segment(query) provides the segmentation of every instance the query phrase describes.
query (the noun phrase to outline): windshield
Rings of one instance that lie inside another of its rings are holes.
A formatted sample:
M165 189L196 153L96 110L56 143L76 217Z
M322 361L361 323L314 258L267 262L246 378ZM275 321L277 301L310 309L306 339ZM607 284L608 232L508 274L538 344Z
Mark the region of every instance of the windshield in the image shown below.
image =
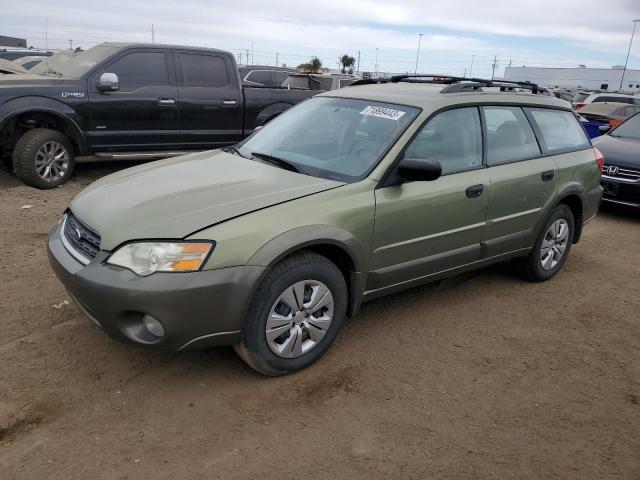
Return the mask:
M637 114L627 120L614 130L610 135L616 137L627 138L636 140L640 140L640 114Z
M416 116L420 112L417 108L363 100L325 97L315 97L294 107L271 122L238 145L238 152L247 158L274 157L293 165L302 173L329 179L350 182L360 180L370 172Z
M30 70L30 73L68 78L71 79L79 79L96 65L112 55L120 49L120 47L104 45L98 45L80 53L62 52L54 55L44 60Z

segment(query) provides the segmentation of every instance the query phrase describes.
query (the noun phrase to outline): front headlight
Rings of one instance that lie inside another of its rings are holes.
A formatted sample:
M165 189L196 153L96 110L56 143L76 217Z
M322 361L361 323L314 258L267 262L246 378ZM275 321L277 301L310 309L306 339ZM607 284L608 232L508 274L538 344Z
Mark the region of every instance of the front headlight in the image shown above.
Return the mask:
M147 276L157 272L193 272L201 268L214 246L214 242L137 242L124 245L113 253L108 259L107 263L129 269L141 276Z

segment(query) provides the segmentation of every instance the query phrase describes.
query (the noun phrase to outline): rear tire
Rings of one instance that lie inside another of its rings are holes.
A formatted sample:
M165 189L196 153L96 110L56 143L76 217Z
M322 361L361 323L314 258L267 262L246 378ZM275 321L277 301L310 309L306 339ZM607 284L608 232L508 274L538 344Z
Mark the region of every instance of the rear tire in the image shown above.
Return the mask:
M320 358L332 344L346 317L348 293L344 277L336 265L323 256L309 252L303 252L286 259L274 267L263 280L254 297L243 326L240 343L234 346L237 353L247 364L260 373L271 376L285 375L305 368Z
M42 189L54 188L65 183L72 174L75 162L75 157L72 144L64 134L58 131L44 128L37 128L28 131L18 140L13 151L13 171L22 181L31 186Z
M541 229L533 248L528 256L518 262L519 269L528 280L538 282L548 280L557 274L566 262L573 240L575 232L575 221L572 211L568 206L561 204L554 208Z

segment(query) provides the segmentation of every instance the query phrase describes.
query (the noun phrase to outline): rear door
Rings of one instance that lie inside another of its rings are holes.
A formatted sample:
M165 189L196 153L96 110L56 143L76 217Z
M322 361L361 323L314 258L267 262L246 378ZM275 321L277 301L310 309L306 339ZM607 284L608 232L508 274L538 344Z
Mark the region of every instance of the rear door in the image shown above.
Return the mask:
M180 136L186 147L194 148L214 148L239 142L242 135L242 112L243 106L242 95L234 65L229 56L213 52L189 51L174 52L174 57L178 80L178 107L180 115Z
M487 164L491 181L491 192L484 238L485 256L491 257L531 246L534 230L541 213L549 202L553 200L557 183L558 167L551 156L544 156L529 119L522 108L513 106L486 106L482 108L485 127Z
M139 50L128 50L111 61L93 75L89 81L91 117L88 130L89 140L94 149L124 150L135 149L147 149L154 150L173 147L177 141L178 133L177 87L169 53L162 49L141 49ZM100 93L95 86L100 74L109 72L118 75L120 90L111 92Z

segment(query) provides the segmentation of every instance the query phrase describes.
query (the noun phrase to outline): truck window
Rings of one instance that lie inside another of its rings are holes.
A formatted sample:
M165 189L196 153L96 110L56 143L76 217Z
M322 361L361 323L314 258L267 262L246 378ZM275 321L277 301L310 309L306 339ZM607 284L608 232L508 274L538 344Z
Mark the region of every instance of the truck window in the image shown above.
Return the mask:
M568 149L582 149L590 147L590 143L583 129L580 125L572 112L558 110L529 108L528 109L539 128L545 144L550 151L554 151Z
M272 79L271 71L265 70L255 70L250 72L246 79L246 80L263 85L271 85Z
M165 58L165 54L161 52L132 52L118 59L106 68L105 72L115 73L118 77L120 86L120 91L126 92L149 86L164 86L169 85L168 71Z
M230 81L226 64L223 58L219 56L184 53L178 54L182 73L183 85L187 87L224 87L230 84Z
M540 155L540 149L532 129L523 111L518 107L496 106L483 107L487 132L487 162L489 166L498 165L535 157Z

